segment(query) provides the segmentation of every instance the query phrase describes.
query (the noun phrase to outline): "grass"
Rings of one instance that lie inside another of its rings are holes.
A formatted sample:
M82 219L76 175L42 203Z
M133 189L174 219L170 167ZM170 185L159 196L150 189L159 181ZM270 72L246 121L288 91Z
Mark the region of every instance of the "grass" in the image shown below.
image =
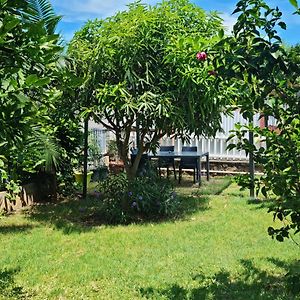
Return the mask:
M247 202L247 193L241 194L233 183L229 186L229 180L212 179L210 183L199 188L184 180L182 185L176 190L187 198L187 208L193 208L184 218L157 223L133 224L126 226L91 226L80 221L80 215L82 208L96 203L83 204L76 201L54 205L43 205L33 214L24 213L0 218L0 235L1 239L0 258L0 299L180 299L298 299L291 292L295 286L294 281L289 281L285 274L292 269L298 269L299 247L291 241L280 243L273 240L267 235L267 227L272 224L272 217L263 206Z

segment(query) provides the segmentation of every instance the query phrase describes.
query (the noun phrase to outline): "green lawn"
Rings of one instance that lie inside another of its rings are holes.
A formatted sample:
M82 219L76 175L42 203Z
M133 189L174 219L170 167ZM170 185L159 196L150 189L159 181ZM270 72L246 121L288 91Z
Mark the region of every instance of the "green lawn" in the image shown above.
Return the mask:
M125 226L97 226L81 221L80 214L85 213L86 205L76 201L54 205L39 206L32 214L26 213L0 218L0 235L1 239L0 258L0 299L26 298L31 299L264 299L297 299L289 291L295 286L284 276L290 269L296 267L300 248L290 240L283 243L276 242L267 235L267 227L272 224L272 216L262 204L249 204L245 193L241 194L233 183L222 192L222 189L229 185L229 179L212 179L210 184L205 184L200 190L185 181L177 191L186 197L187 207L193 209L180 219L157 223L137 224Z

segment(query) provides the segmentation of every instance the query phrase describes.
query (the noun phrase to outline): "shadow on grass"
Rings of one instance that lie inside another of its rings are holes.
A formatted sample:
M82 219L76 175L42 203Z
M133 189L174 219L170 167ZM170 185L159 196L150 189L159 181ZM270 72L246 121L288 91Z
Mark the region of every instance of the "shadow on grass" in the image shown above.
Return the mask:
M66 234L75 233L80 233L85 232L91 229L91 225L84 221L86 217L94 211L95 207L99 207L99 200L90 198L86 200L80 199L75 198L56 203L46 203L37 205L33 207L26 212L26 217L32 220L37 221L42 224L51 225L55 227L56 229L61 230Z
M3 234L21 233L23 233L27 231L30 231L34 226L28 224L24 225L12 225L14 224L10 225L0 226L0 235Z
M0 268L0 297L2 300L1 296L5 299L25 299L28 294L26 293L25 292L23 288L17 285L16 285L14 277L21 270L17 269L5 269L1 270Z
M26 212L26 217L32 220L37 221L42 224L47 224L52 226L66 234L77 233L82 233L90 231L94 227L104 225L108 226L136 224L144 224L156 222L156 223L178 221L179 219L183 219L197 211L203 211L209 209L208 204L210 200L206 197L200 197L180 195L180 204L176 213L169 217L163 217L151 218L127 215L126 218L122 219L122 212L118 211L118 209L112 210L107 210L107 204L105 205L101 199L90 197L86 200L74 199L57 203L51 203L36 205Z
M247 202L248 205L252 205L255 209L268 209L275 208L276 206L276 202L272 199L262 199L264 200L256 199L249 199Z
M205 196L200 196L202 197L196 196L181 196L181 202L180 207L174 219L178 220L179 219L184 219L197 212L201 211L205 211L210 209L209 204L209 198Z
M43 224L49 224L62 231L66 234L75 233L80 233L89 231L94 227L104 225L108 226L121 225L126 225L134 223L141 224L157 222L155 223L177 221L185 218L198 211L204 211L209 209L209 197L205 194L217 194L222 192L225 188L229 186L231 182L231 178L212 178L211 182L205 182L200 188L191 181L193 180L187 179L175 188L180 202L176 210L170 213L170 217L159 217L149 218L146 216L138 216L130 211L124 214L119 207L113 208L114 203L103 202L99 193L94 193L94 197L90 197L86 200L76 198L63 201L55 204L51 203L37 205L27 212L27 217ZM195 192L205 188L207 192L203 194Z
M230 300L259 299L299 299L300 293L298 282L295 278L292 282L289 275L285 275L277 276L256 267L251 260L241 260L243 271L237 275L232 275L224 269L212 276L207 276L201 273L196 275L191 278L191 288L186 288L176 284L170 286L164 289L157 289L150 287L139 289L141 296L147 299L167 299L171 300L180 299L184 300L191 299L197 300L206 299ZM299 261L290 264L277 260L271 259L267 259L279 267L283 265L285 270L293 269L295 265L299 265ZM299 274L297 278L299 279Z
M200 187L196 193L198 195L219 195L226 189L230 186L232 182L232 178L228 176L227 177L217 178L213 178L208 182L204 181L204 182L201 187Z

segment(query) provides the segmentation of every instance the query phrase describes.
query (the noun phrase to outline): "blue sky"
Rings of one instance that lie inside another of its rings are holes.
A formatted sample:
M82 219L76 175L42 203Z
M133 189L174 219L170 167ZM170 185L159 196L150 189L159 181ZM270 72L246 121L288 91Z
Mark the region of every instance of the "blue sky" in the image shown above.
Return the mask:
M52 0L52 3L57 14L63 15L63 18L58 27L58 31L63 35L66 41L69 41L72 37L75 31L79 30L84 23L89 19L100 18L104 18L112 15L117 11L126 9L126 4L127 4L133 1L123 0L56 0ZM283 19L287 25L287 30L280 33L285 43L292 45L300 42L300 36L299 32L300 28L300 16L291 14L293 13L293 8L289 2L289 0L267 0L267 3L272 7L278 6L283 13ZM229 0L191 0L197 5L208 11L214 10L220 12L225 24L229 28L231 28L235 21L235 17L231 15L237 1ZM143 3L154 4L160 1L152 0L144 0Z

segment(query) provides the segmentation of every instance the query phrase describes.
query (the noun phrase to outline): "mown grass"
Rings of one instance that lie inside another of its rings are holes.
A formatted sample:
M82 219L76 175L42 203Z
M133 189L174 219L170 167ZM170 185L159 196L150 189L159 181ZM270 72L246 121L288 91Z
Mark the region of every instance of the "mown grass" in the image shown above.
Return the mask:
M220 193L228 184L228 180L215 179L199 189L187 182L176 190L186 198L187 213L183 218L156 223L136 224L125 226L95 226L81 221L81 214L91 206L96 205L94 201L83 203L75 200L70 203L51 204L42 206L32 212L0 218L0 299L28 298L33 299L296 299L294 283L287 280L286 274L289 270L298 268L299 247L291 241L280 243L273 240L267 235L267 227L272 224L272 215L267 214L267 209L259 205L248 203L247 193L241 194L233 183Z

